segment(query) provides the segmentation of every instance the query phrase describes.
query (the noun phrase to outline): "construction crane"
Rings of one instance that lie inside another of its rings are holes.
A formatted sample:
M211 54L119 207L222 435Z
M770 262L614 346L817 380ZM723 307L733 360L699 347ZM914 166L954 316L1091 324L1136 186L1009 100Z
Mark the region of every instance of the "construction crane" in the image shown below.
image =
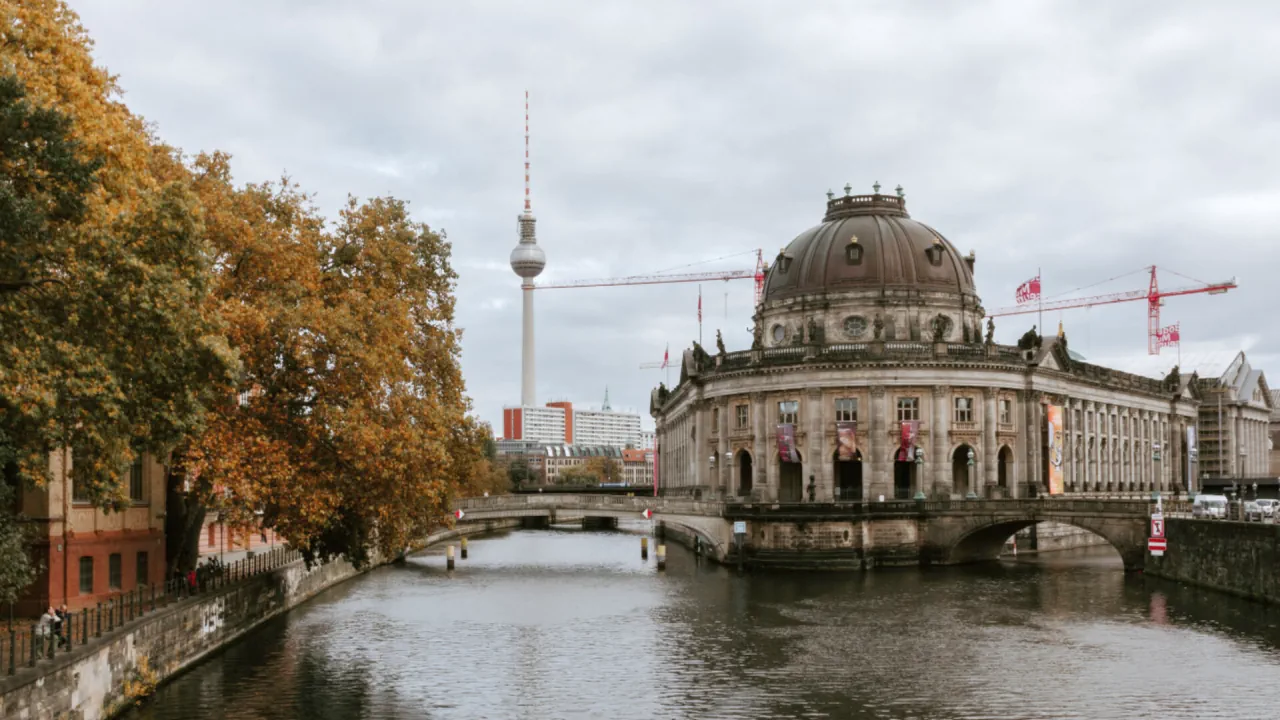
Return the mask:
M1142 300L1148 301L1148 347L1150 355L1158 355L1162 347L1180 342L1180 332L1177 324L1164 328L1160 327L1160 308L1165 298L1193 294L1221 294L1238 287L1235 278L1225 282L1204 284L1199 286L1183 287L1160 291L1157 280L1157 269L1154 265L1147 268L1150 277L1148 288L1096 296L1060 300L1034 304L1030 303L995 310L986 314L990 318L1105 305Z
M715 280L727 281L742 279L751 279L755 281L755 304L759 305L762 299L764 279L767 268L763 260L763 251L758 249L756 267L751 270L746 269L675 274L657 274L598 279L591 279L537 284L536 289L561 289L634 285L700 282L707 282Z

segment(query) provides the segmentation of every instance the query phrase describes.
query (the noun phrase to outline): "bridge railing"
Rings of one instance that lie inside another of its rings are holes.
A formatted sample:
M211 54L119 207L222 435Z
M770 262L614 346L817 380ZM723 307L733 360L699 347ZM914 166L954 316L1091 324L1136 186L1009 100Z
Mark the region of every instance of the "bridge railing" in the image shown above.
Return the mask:
M647 508L659 513L723 516L766 515L771 513L845 515L951 513L1103 514L1108 515L1149 516L1155 505L1146 499L1114 499L1050 497L1015 499L900 500L879 502L789 503L759 502L726 502L648 496L634 497L610 495L556 493L509 495L459 499L455 506L466 511L506 511L524 508L535 509L633 511L638 513Z

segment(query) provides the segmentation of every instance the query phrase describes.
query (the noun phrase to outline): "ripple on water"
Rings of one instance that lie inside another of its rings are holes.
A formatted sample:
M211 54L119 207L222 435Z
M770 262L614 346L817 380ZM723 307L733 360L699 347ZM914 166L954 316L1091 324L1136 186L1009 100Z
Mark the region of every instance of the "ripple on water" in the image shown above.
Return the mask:
M1264 607L1126 576L1113 564L1027 563L963 569L880 571L863 574L756 574L738 577L671 546L666 574L639 559L637 536L617 533L523 532L470 542L471 556L449 575L438 552L421 556L404 566L378 569L320 596L176 679L131 718L321 719L478 718L1088 718L1272 718L1280 716L1280 615Z

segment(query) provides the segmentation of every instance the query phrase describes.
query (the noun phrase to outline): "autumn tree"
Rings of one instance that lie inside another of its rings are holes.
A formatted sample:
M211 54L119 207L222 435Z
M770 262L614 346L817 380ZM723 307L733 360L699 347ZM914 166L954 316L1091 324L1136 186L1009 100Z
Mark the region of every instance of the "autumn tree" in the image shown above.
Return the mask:
M560 470L557 476L557 484L574 485L589 485L599 483L598 476L594 473L584 464L567 466Z
M620 481L622 476L620 467L616 460L607 456L597 456L589 459L586 465L588 472L595 478L598 483L616 482Z

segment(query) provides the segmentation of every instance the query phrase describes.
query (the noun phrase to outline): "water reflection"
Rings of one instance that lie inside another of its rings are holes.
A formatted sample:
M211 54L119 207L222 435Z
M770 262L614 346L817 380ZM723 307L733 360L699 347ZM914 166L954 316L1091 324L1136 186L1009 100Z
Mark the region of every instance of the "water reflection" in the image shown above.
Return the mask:
M1122 572L1114 550L1094 549L977 567L885 570L851 574L736 574L670 547L667 573L639 559L638 538L625 534L531 531L471 541L471 557L448 575L437 552L400 567L382 568L327 593L176 679L132 718L684 718L983 718L1276 717L1280 701L1280 614L1260 605Z

